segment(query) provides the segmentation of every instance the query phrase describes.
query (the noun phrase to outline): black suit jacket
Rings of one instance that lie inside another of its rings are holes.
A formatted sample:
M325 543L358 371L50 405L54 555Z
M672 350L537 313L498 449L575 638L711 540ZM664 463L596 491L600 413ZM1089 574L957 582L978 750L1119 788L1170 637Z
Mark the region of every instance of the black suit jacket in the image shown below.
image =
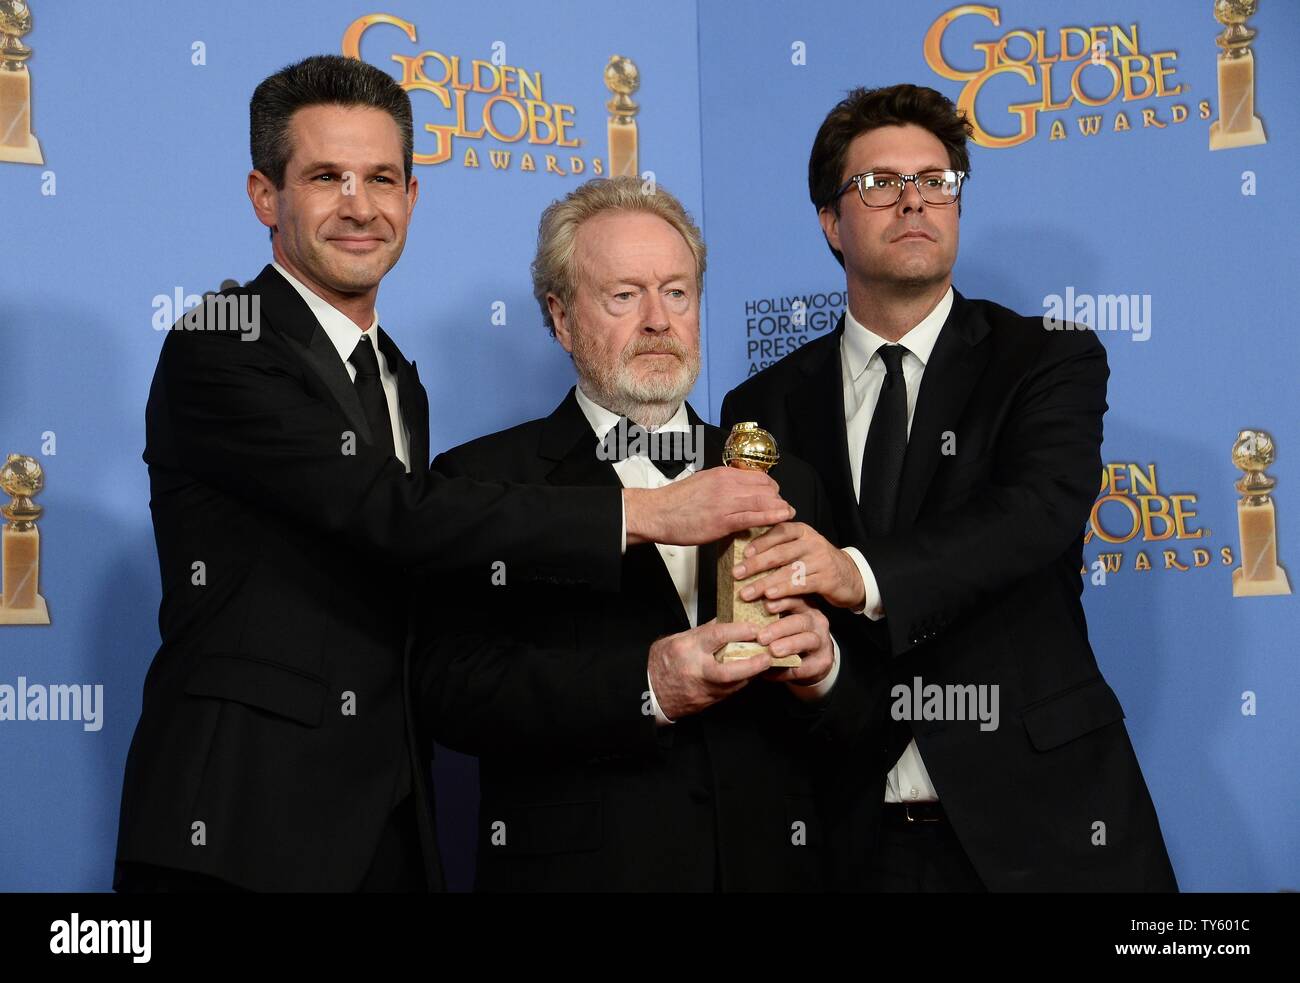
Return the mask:
M779 683L759 679L704 712L658 729L648 703L647 652L656 639L691 627L670 575L653 543L628 547L619 593L601 597L585 586L518 584L507 567L505 584L494 584L488 567L466 582L429 589L439 596L420 647L430 727L440 743L480 757L481 798L477 879L478 890L808 890L822 887L822 828L807 737L809 710ZM599 461L592 429L571 392L551 415L471 442L439 456L434 465L447 473L496 480L616 487L621 483L611 463ZM805 522L825 526L829 506L811 468L787 456L771 473ZM716 547L699 550L698 624L716 615ZM705 466L720 465L724 433L708 426Z
M224 296L244 299L257 325L230 322L223 332L203 311L173 328L164 342L146 411L151 503L163 588L160 622L162 642L146 678L142 710L125 769L117 858L211 875L249 889L350 891L362 883L391 810L409 793L415 794L429 884L441 887L426 779L428 757L415 742L407 677L408 586L402 568L422 563L445 569L503 558L517 577L575 578L616 587L619 577L620 496L610 489L514 488L425 472L428 450L427 400L417 376L385 333L379 342L399 381L400 405L411 436L412 474L375 447L347 369L303 299L270 265L253 282Z
M976 721L913 721L910 728L954 829L985 884L992 890L1166 890L1176 886L1152 803L1128 737L1117 698L1100 673L1088 639L1081 599L1082 536L1097 487L1108 371L1104 347L1090 331L1045 331L1042 321L957 294L922 377L907 446L896 522L891 534L871 540L863 531L850 478L840 354L843 325L744 382L724 398L722 423L756 418L788 449L813 464L826 485L844 543L860 548L879 584L886 618L863 625L821 722L868 767L851 766L835 811L836 865L846 887L862 885L884 796L879 774L903 748L888 726L893 684L998 685L1001 725L983 732ZM947 435L954 437L956 454L943 454Z

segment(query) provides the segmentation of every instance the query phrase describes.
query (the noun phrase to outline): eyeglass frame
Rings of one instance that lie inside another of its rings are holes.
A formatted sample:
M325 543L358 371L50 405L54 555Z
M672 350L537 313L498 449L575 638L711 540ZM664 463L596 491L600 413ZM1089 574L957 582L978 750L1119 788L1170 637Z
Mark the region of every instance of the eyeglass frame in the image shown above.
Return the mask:
M824 207L828 207L838 200L850 187L856 185L860 199L865 207L877 209L895 207L902 198L906 190L907 183L911 181L922 201L926 204L942 207L960 201L963 185L969 178L968 171L952 168L939 168L911 174L903 174L886 170L863 172L853 176L835 192ZM865 200L865 193L862 186L862 179L876 174L897 174L900 180L900 188L897 198L889 204L875 205L868 204ZM957 175L957 193L948 200L941 202L930 202L920 190L918 179L922 174L949 172Z

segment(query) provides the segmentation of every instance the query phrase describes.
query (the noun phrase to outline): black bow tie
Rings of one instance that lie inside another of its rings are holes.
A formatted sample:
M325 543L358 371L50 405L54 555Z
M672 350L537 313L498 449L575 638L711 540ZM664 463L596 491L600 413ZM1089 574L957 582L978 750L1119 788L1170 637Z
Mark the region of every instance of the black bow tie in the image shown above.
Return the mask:
M676 478L693 459L688 444L690 434L682 431L649 431L625 417L621 417L617 424L609 430L597 448L601 460L615 462L634 457L647 457L670 480Z

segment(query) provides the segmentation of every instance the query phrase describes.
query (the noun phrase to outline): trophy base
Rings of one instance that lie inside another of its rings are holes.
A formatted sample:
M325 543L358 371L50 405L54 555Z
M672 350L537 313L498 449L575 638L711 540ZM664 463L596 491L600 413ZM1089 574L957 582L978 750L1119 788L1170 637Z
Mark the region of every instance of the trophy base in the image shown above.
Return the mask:
M50 625L50 621L46 601L42 596L37 595L34 606L30 608L7 608L0 601L0 625Z
M1234 132L1224 131L1221 126L1221 120L1217 120L1212 123L1209 130L1209 146L1211 150L1230 149L1267 143L1267 139L1262 122L1258 117L1252 117L1250 125L1247 129Z
M755 642L731 642L718 651L715 657L719 663L746 659L769 651L767 647ZM791 668L800 666L803 662L799 654L792 654L781 657L773 657L771 665L775 668Z
M1238 597L1247 596L1265 596L1290 595L1292 592L1286 572L1278 565L1271 577L1261 580L1249 580L1244 577L1244 568L1237 568L1232 571L1233 595Z

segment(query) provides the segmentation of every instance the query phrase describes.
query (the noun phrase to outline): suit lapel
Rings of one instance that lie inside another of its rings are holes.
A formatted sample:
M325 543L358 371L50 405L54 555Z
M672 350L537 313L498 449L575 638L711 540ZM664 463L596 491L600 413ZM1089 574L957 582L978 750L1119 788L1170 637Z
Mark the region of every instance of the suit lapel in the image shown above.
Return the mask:
M416 473L427 468L429 461L429 432L427 396L415 370L415 363L408 363L390 336L380 327L378 337L378 344L390 369L396 377L398 386L398 400L402 418L410 437L411 470Z
M290 340L292 347L325 384L342 411L352 429L368 444L373 438L354 385L338 353L306 303L290 283L268 264L257 278L248 284L248 289L261 297L259 303L265 306L276 329Z
M807 377L805 384L788 395L787 404L791 427L795 435L795 452L817 471L833 504L836 527L848 543L865 538L851 476L846 430L840 348L845 323L842 315L835 332L819 343L824 347L802 367Z
M967 402L989 359L992 346L981 344L990 330L986 318L955 290L953 306L937 340L923 374L905 454L898 505L894 526L895 530L908 528L915 520L940 460L944 432L960 435L960 422Z

